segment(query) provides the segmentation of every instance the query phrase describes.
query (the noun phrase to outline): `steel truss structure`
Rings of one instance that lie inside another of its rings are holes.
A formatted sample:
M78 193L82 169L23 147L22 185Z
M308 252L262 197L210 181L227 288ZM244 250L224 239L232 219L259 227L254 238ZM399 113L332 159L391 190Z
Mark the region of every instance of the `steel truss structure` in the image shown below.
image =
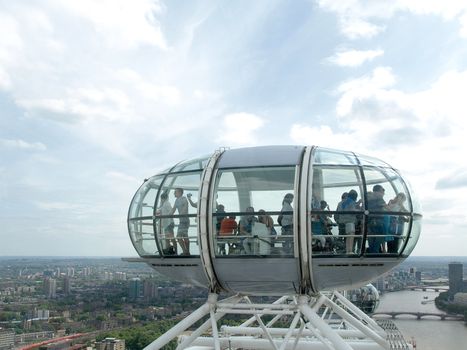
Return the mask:
M259 303L253 303L248 296L238 295L219 301L217 294L209 294L207 302L149 345L144 349L151 350L160 349L174 338L178 337L179 342L177 350L186 349L262 349L285 350L317 349L338 350L372 350L391 349L387 334L376 322L350 302L339 292L335 291L331 294L320 293L313 297L306 295L283 296L271 304ZM227 314L252 315L249 319L238 326L218 326L219 321ZM189 334L185 331L195 323L207 317L206 321Z

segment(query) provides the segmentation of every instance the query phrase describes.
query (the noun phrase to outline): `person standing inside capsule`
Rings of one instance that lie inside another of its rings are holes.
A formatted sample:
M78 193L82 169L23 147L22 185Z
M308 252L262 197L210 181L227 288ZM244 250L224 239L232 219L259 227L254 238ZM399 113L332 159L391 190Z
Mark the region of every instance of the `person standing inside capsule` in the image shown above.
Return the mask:
M384 219L384 214L380 213L370 216L368 224L368 234L373 237L368 237L368 253L384 253L386 252L384 235L386 234L385 229ZM384 199L385 190L380 184L373 186L372 192L368 192L367 197L368 201L367 203L367 207L370 212L384 212L389 209ZM376 236L382 236L380 237L374 237Z
M187 198L183 194L183 188L176 188L174 192L174 196L176 197L173 208L170 215L173 215L177 209L179 216L179 223L177 231L177 238L180 245L182 249L182 255L190 255L189 249L188 228L189 230L190 221L188 216L188 202Z
M173 218L169 217L165 217L160 220L160 232L162 239L162 246L165 254L176 254L177 248L176 241L174 238L174 223ZM161 201L161 205L156 211L156 216L160 215L164 216L168 215L172 215L172 207L168 199L168 194L165 192L160 195ZM168 242L172 243L172 249ZM173 251L170 250L173 249Z
M354 242L356 230L355 228L357 221L356 215L352 214L341 214L339 217L341 222L345 224L346 246L346 250L347 254L354 254ZM355 211L359 210L360 206L361 200L357 201L358 195L359 194L353 189L348 192L347 198L343 202L341 207L343 211Z
M400 237L404 230L404 225L408 220L408 218L404 216L391 216L390 219L389 234L393 239L388 241L387 244L389 253L396 253L398 252L401 241ZM392 198L388 203L389 210L393 212L408 212L403 203L406 201L406 195L400 191L393 200Z
M246 236L241 238L241 244L245 253L246 254L250 254L253 252L252 245L253 241L248 237L252 235L253 227L256 222L258 222L258 218L250 213L254 213L254 208L250 206L245 209L245 215L241 218L239 224L239 232L240 236Z
M288 236L284 244L285 249L290 252L292 248L293 234L293 209L292 204L294 197L292 193L287 193L284 197L282 202L281 217L280 223L282 227L281 232L282 235Z

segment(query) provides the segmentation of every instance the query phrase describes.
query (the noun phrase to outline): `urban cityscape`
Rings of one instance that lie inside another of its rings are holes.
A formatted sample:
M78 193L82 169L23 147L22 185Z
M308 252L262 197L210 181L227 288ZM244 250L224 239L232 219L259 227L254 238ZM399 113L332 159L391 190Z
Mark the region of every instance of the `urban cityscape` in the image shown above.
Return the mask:
M0 349L141 349L204 302L207 293L205 289L169 280L142 263L129 263L117 258L103 258L11 257L0 259ZM403 290L411 291L422 290L436 291L439 296L434 300L424 301L436 303L440 315L449 315L454 318L450 322L464 322L467 311L467 284L463 267L467 262L465 258L411 257L391 272L373 282L381 295ZM425 315L379 313L374 311L374 318L418 318L421 323ZM349 299L358 305L357 293L350 292ZM434 313L427 318L436 317Z

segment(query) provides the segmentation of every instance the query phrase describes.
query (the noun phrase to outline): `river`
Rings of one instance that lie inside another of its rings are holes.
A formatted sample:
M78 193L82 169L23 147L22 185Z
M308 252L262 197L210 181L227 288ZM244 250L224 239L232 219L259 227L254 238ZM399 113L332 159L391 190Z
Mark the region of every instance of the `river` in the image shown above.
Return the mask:
M465 326L463 321L451 321L447 320L443 321L436 319L426 319L418 320L411 316L399 316L394 322L407 340L414 338L417 344L417 350L462 350L467 349L467 326ZM444 313L438 310L433 302L429 302L424 305L420 302L434 299L439 293L432 291L402 291L398 292L386 293L380 298L380 303L375 312L390 311L407 311Z

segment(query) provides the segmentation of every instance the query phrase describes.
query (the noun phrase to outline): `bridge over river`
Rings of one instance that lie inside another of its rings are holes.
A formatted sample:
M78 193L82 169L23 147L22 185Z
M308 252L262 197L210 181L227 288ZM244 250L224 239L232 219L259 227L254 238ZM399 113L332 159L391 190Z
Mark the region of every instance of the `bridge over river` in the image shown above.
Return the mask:
M376 315L377 316L389 316L393 319L395 319L399 316L403 316L407 315L416 317L416 319L420 320L423 318L430 319L437 318L441 320L464 320L464 317L460 315L454 315L442 313L421 312L399 311L379 311L372 314L371 315L374 319Z
M443 286L407 286L402 289L405 290L409 290L413 291L417 290L426 291L431 291L440 292L447 291L449 290L449 286Z

